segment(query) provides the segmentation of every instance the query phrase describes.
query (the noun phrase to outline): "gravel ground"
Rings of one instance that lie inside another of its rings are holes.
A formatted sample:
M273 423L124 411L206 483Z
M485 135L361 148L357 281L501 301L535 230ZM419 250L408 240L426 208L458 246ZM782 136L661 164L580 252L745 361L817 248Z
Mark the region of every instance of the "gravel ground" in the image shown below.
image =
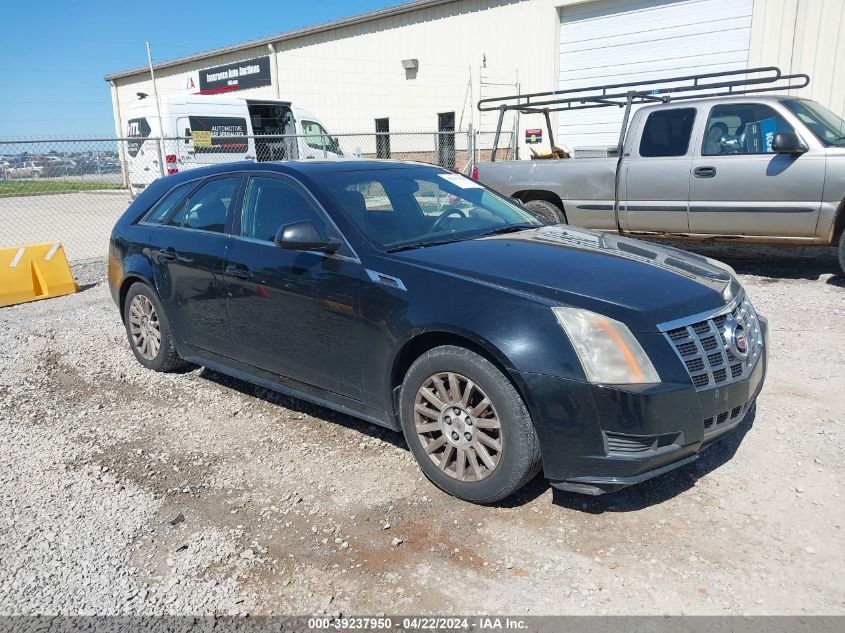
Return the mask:
M753 419L686 468L614 495L592 498L551 490L541 478L499 507L475 507L442 494L422 477L398 434L198 368L167 376L146 371L133 359L103 277L102 261L76 267L82 293L1 310L0 322L0 614L468 613L557 614L845 614L843 464L845 445L845 283L830 249L795 256L778 250L695 247L734 264L759 311L771 319L770 374Z

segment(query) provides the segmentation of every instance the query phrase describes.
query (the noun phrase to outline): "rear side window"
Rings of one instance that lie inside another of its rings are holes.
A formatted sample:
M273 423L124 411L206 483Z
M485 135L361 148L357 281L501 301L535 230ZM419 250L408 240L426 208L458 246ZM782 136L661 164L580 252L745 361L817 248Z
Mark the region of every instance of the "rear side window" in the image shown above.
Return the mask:
M643 131L639 153L643 157L674 157L686 155L689 147L690 139L696 111L694 108L680 108L652 112L647 119Z
M193 229L220 233L224 232L229 209L235 196L241 179L238 175L214 180L207 182L191 195L188 200L171 219L168 224Z
M178 186L165 195L154 208L144 221L150 223L158 224L164 221L167 217L185 198L190 190L196 185L195 181L182 184Z
M281 226L303 221L310 221L323 233L326 229L326 224L320 214L306 197L297 189L285 180L261 177L251 177L246 190L241 226L241 235L245 237L272 242Z

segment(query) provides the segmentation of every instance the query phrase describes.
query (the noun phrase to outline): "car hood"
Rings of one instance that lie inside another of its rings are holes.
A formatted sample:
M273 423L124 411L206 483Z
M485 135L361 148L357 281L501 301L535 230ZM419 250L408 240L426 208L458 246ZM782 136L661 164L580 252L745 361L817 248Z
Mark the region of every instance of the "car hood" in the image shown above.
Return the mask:
M655 331L659 324L721 307L741 290L739 283L729 271L708 258L669 247L618 236L558 225L434 246L397 253L397 257L404 261L543 299L552 304L585 308L624 322L634 331Z

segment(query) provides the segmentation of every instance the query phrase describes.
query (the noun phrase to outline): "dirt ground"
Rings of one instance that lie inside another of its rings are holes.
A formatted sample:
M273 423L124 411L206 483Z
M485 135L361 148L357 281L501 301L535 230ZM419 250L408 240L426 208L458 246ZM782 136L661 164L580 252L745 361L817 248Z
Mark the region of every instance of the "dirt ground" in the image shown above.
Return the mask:
M754 418L704 453L698 462L620 493L595 498L554 491L539 477L517 496L495 507L472 506L441 493L423 477L398 434L199 368L165 376L144 370L133 358L98 262L76 268L83 290L74 296L0 309L0 614L67 613L152 614L162 613L529 614L845 614L845 506L841 492L845 474L845 282L832 251L696 247L735 266L757 310L770 319L770 372Z

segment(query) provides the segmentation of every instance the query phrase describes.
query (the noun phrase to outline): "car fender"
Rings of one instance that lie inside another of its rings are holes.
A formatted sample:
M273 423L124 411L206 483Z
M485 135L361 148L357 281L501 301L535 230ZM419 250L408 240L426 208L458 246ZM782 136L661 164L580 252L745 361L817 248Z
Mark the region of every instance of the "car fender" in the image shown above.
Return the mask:
M117 258L110 256L109 263L109 275L110 287L113 298L121 311L121 319L124 298L129 287L136 281L141 281L155 290L153 267L146 254L141 252L134 252L124 259L121 271Z
M423 302L419 301L387 312L395 317L387 325L393 332L386 379L392 389L395 378L395 365L403 363L403 351L416 338L437 333L466 340L481 350L502 368L510 372L524 372L544 374L582 381L586 379L578 357L567 336L556 320L548 302L537 297L492 285L480 280L466 279L443 272L426 271L423 282L431 282L432 275L440 276L444 283L439 283L436 300ZM408 285L415 285L415 269L401 271ZM401 293L394 293L394 299L402 301Z

